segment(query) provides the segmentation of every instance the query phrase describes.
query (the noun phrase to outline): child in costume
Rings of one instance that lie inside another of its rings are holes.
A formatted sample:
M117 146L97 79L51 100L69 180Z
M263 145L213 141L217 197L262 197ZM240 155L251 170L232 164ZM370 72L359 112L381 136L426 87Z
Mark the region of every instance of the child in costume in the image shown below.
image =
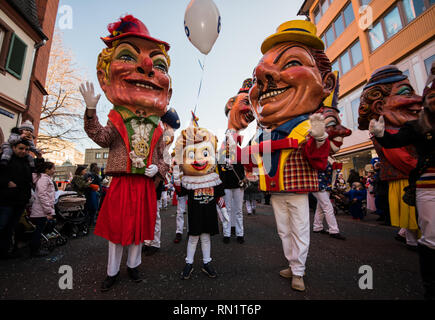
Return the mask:
M176 143L175 150L176 165L173 170L174 182L180 196L188 195L188 238L186 263L181 276L184 279L189 279L193 269L194 254L199 240L201 240L201 245L203 257L203 266L201 270L211 278L215 278L217 275L210 263L212 259L210 254L211 248L210 237L219 233L218 222L218 214L216 205L218 205L222 214L227 222L229 221L228 215L226 211L224 197L225 193L223 184L218 175L215 171L216 167L216 154L217 140L215 136L206 129L197 127L189 127L182 131ZM180 170L183 174L180 181Z
M13 153L12 149L12 145L16 142L22 139L26 140L30 143L30 148L29 150L37 155L41 155L41 151L34 146L33 139L33 135L34 127L32 123L28 120L26 121L16 128L12 128L8 141L4 143L1 147L1 157L0 164L5 166L9 161ZM31 155L27 155L28 162L32 168L35 168L35 164L34 159Z
M81 85L80 89L86 104L86 112L84 118L85 131L92 140L100 146L109 148L109 155L105 174L113 176L110 187L100 211L94 233L109 241L107 276L102 285L101 290L106 291L112 287L118 278L123 249L128 246L127 271L129 276L135 283L142 280L138 268L141 263L141 249L143 242L154 238L157 206L156 187L165 176L170 166L165 161L166 144L164 140L164 127L160 119L166 112L172 93L170 77L168 73L170 62L168 54L169 45L165 42L152 37L144 24L130 14L107 26L110 34L102 39L107 47L98 55L97 76L101 87L107 98L115 106L108 115L109 119L105 128L100 124L96 112L96 106L100 95L95 96L93 85L89 83Z

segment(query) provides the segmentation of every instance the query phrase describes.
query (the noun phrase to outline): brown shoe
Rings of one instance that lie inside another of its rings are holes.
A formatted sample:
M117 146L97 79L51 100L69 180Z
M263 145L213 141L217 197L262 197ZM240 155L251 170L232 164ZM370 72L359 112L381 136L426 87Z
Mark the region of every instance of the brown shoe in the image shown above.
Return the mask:
M303 278L302 276L298 276L294 275L292 278L292 283L291 285L292 289L293 289L297 291L305 291L305 287L304 283Z
M280 276L281 276L288 279L291 278L292 278L293 274L292 273L291 268L287 268L287 269L282 270L279 272Z

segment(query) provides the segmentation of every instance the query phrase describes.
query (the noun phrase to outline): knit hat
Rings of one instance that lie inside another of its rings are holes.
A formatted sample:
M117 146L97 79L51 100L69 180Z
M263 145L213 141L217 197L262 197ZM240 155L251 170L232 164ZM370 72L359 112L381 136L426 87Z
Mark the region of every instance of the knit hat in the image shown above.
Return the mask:
M180 120L178 115L175 109L174 108L170 108L161 118L161 121L164 123L168 124L171 128L175 129L175 130L180 128Z
M22 130L28 130L32 132L33 134L34 128L34 127L32 123L28 120L27 120L19 126L19 129Z

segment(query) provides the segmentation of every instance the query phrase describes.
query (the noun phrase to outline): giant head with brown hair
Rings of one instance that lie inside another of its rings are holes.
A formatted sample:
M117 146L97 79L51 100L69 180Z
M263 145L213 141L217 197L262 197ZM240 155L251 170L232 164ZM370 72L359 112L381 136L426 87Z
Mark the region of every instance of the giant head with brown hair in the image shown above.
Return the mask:
M399 128L404 125L406 121L416 120L421 109L422 102L422 98L416 94L408 79L409 78L393 65L388 65L374 71L365 87L364 88L360 99L358 123L359 130L368 130L369 124L371 119L378 119L380 115L384 116L386 128Z

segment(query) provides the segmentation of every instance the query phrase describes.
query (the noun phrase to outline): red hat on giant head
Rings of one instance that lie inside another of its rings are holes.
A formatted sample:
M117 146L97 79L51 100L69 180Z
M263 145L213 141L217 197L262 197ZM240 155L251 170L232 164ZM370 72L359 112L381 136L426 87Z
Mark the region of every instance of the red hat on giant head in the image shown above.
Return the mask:
M112 47L112 42L119 39L127 37L138 37L146 39L164 45L167 52L171 46L165 42L152 37L151 37L149 32L147 28L143 22L136 18L132 15L126 15L116 22L112 23L107 26L110 35L106 37L101 37L104 43L110 48Z

